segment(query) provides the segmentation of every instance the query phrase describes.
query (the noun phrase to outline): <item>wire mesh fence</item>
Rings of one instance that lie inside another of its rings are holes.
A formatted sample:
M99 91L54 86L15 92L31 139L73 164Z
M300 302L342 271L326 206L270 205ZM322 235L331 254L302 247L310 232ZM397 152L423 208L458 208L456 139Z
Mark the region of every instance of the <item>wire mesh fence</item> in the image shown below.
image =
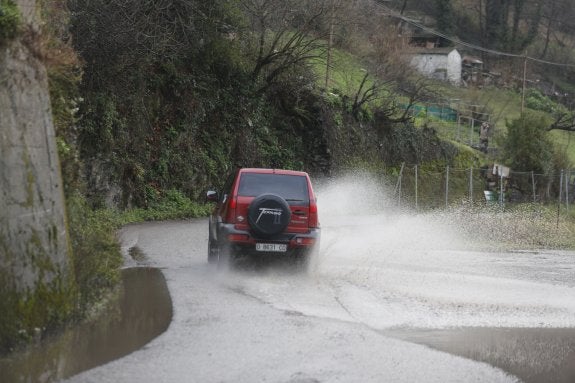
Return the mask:
M490 123L490 131L489 136L492 136L496 128L490 114L484 111L486 106L467 104L463 103L459 100L452 100L442 103L425 103L421 105L412 106L409 112L411 116L415 119L417 125L427 125L431 126L439 132L442 137L477 148L481 147L480 136L480 126L485 122ZM493 142L491 142L491 150L496 149Z
M575 201L575 169L566 169L553 174L541 174L534 172L515 172L503 166L493 165L480 168L471 168L465 169L446 166L443 170L428 169L417 165L407 165L403 164L396 181L394 192L395 203L399 206L420 209L431 209L451 206L455 204L497 204L502 206L506 204L531 203L539 203L544 204L557 203L563 205L568 209Z

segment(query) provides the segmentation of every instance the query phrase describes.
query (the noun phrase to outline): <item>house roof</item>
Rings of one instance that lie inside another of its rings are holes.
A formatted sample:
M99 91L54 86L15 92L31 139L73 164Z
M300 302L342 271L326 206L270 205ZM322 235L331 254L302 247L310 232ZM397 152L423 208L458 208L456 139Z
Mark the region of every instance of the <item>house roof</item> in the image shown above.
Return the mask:
M452 47L438 48L426 48L423 47L419 48L415 48L409 53L416 55L428 54L447 55L451 53L451 52L455 50L456 52L456 48Z
M474 64L483 64L483 60L482 62L479 58L471 56L470 56L465 55L462 59L464 62L468 62Z

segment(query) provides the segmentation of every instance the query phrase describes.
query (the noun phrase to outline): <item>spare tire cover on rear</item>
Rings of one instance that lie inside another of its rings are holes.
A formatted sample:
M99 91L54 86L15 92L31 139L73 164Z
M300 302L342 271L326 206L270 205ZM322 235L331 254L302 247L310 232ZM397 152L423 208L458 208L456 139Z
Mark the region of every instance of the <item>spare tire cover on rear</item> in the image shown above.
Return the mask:
M288 226L291 218L291 211L287 202L281 196L274 194L262 194L254 199L251 203L248 209L248 222L253 231L264 236L268 236L280 233Z

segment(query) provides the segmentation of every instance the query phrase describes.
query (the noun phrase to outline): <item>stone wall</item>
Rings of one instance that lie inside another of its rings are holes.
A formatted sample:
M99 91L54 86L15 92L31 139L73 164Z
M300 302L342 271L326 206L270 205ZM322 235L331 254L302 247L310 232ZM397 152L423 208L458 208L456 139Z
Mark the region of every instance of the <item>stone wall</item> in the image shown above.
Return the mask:
M69 252L62 184L49 96L47 74L42 62L18 39L0 47L0 270L15 277L18 289L32 288L39 283L48 283L68 270ZM33 36L38 30L36 0L15 0L23 15L24 27L23 35Z

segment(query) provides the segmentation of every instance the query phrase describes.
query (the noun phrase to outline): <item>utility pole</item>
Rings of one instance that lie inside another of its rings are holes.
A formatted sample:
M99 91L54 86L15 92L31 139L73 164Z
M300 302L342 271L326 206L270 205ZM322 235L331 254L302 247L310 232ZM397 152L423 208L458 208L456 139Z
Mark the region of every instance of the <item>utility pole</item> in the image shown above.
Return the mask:
M524 112L525 97L526 85L526 79L527 61L527 57L526 55L522 58L524 58L523 73L522 90L521 109L521 116L523 116Z
M327 92L329 88L330 77L331 61L331 53L333 42L334 28L335 6L335 1L337 0L332 0L331 5L330 23L328 44L326 62L326 67L325 88Z

